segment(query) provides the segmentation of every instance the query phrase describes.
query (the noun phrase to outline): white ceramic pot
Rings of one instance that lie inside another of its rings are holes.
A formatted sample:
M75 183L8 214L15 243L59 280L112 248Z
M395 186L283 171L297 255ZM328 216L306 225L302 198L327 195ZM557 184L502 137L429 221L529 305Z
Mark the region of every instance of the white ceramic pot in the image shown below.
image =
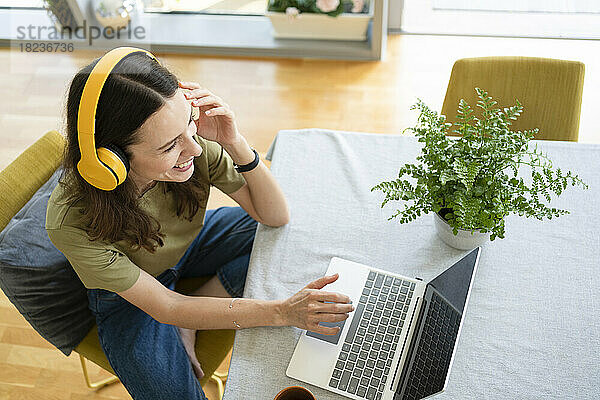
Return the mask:
M491 233L482 233L477 230L469 230L459 229L457 235L454 235L452 227L438 214L434 213L435 226L437 234L442 240L446 244L454 248L462 250L470 250L485 243L489 240Z
M366 14L362 13L344 13L334 17L323 14L307 13L301 13L295 17L288 16L283 12L273 12L267 11L265 14L270 20L273 27L273 35L275 38L298 39L313 39L334 40L363 41L367 40L367 31L369 22L373 16L373 2L370 2L370 12Z

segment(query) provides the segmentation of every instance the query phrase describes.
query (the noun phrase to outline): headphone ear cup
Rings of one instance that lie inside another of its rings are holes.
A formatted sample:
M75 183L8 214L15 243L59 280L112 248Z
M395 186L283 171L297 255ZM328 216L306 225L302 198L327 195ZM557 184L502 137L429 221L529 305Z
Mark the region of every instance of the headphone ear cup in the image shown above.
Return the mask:
M126 155L125 154L118 146L114 145L107 145L106 148L111 151L118 156L124 165L127 173L129 172L130 168L130 164Z
M98 158L114 175L117 180L117 186L125 181L127 175L130 169L130 164L124 152L119 147L112 145L107 145L106 147L102 147L97 149Z

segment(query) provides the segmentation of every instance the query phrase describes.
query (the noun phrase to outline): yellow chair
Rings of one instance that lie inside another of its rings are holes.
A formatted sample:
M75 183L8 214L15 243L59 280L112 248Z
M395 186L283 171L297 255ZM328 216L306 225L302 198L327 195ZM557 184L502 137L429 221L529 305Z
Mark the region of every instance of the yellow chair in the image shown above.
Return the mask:
M458 59L453 66L441 114L446 115L448 122L456 123L456 113L460 99L464 99L475 111L475 115L480 116L480 108L476 106L478 98L474 87L483 89L503 108L516 104L515 99L519 100L523 106L523 112L513 124L512 130L526 130L539 128L539 132L535 139L570 141L578 141L580 114L584 75L584 64L580 62L545 58L525 57L483 57Z
M0 173L0 232L4 229L8 223L36 192L52 175L59 166L66 142L62 135L55 131L49 131L22 153ZM227 378L227 374L220 374L216 370L232 348L236 330L209 330L197 332L196 353L205 375L200 381L202 387L211 379L218 385L220 399L223 394L223 383ZM89 360L113 374L114 373L100 345L96 325L90 331L75 350L80 356L84 376L87 386L94 389L118 381L118 377L112 377L99 382L92 383L88 376L85 359ZM178 292L186 294L200 286L211 277L181 279L175 287Z

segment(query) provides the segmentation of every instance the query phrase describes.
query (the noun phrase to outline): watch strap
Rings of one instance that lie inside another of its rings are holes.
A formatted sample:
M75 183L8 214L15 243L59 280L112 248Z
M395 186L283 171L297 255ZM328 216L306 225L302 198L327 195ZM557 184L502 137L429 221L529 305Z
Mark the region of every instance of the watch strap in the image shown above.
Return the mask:
M239 173L246 172L253 170L259 164L260 160L260 158L257 152L253 147L252 150L253 151L255 155L255 159L250 163L245 165L239 165L235 163L234 162L234 166L235 170Z

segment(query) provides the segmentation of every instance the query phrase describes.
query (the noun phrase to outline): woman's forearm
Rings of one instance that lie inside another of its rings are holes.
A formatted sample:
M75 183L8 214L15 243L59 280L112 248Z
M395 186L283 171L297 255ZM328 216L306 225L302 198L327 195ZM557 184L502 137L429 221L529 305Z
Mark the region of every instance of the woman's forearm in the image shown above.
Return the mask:
M239 329L263 326L285 326L280 309L281 300L264 300L240 298L235 300L230 308L232 298L203 297L187 296L174 292L166 317L160 322L184 328L199 330L232 329ZM235 326L234 321L241 327Z
M286 199L278 183L270 171L261 160L259 165L250 171L242 173L248 185L248 187L253 204L257 213L266 225L275 226L286 225L289 221L289 211ZM240 135L240 141L233 145L223 146L236 164L241 165L247 164L253 161L254 155L247 142L244 137Z

